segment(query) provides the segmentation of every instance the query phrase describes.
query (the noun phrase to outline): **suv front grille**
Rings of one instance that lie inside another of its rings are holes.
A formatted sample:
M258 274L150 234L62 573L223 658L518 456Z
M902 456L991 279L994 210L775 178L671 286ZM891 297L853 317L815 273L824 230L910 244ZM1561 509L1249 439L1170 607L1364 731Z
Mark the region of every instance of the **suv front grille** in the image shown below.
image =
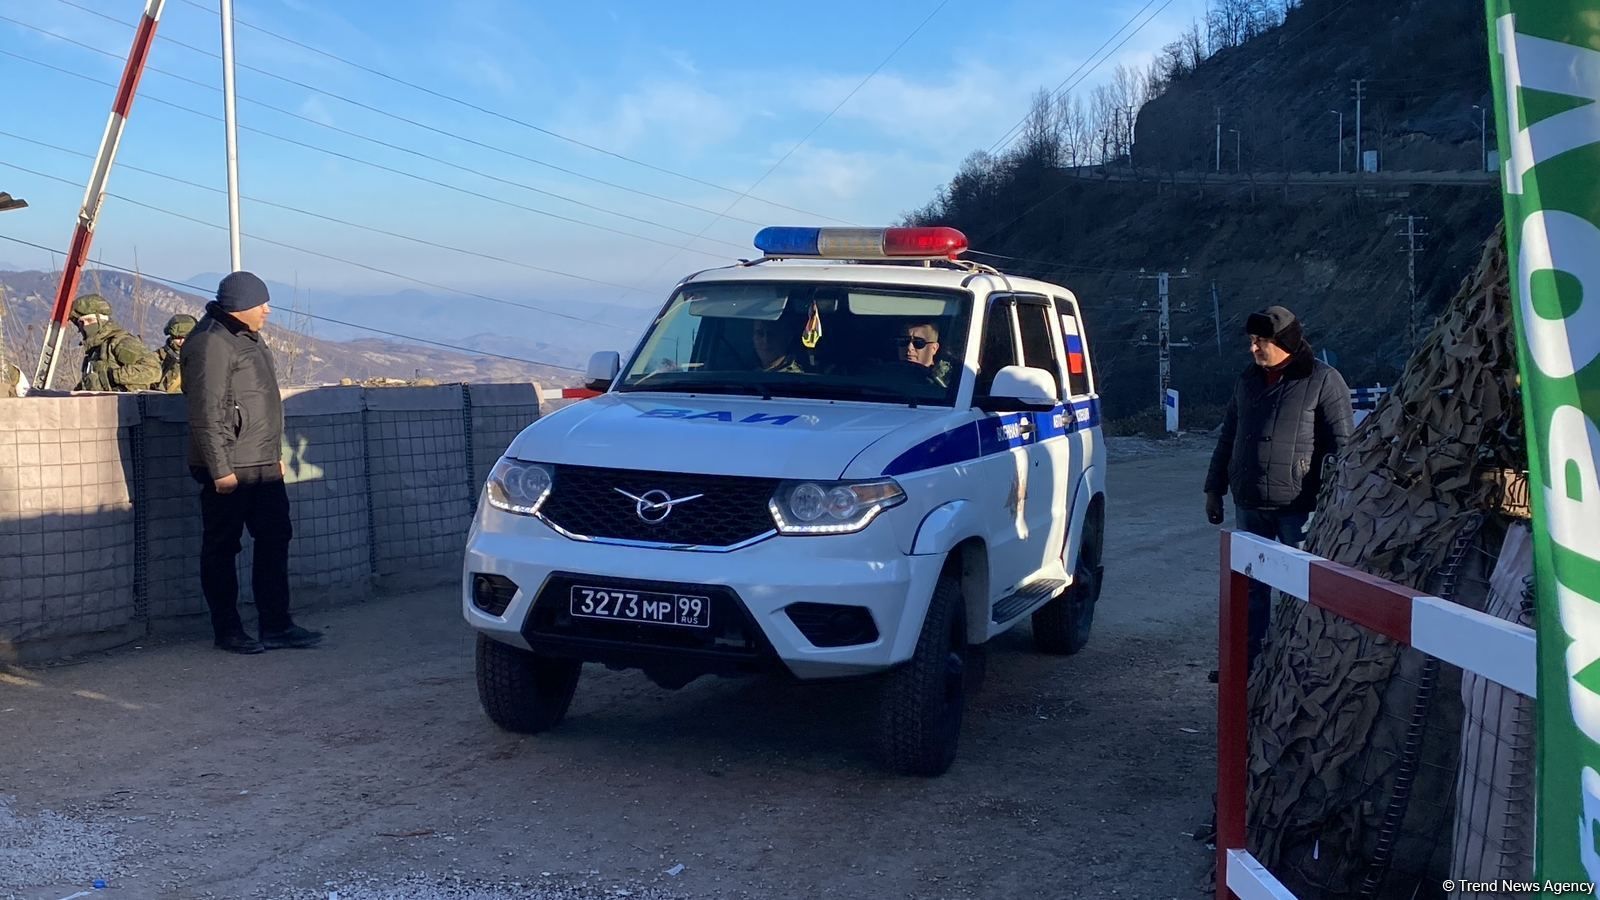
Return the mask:
M540 512L552 524L573 535L590 538L719 548L740 544L775 530L768 504L779 483L776 479L610 469L569 465L554 466L553 487ZM637 513L637 502L621 492L640 498L651 492L661 492L675 500L702 495L674 505L659 523L647 521Z

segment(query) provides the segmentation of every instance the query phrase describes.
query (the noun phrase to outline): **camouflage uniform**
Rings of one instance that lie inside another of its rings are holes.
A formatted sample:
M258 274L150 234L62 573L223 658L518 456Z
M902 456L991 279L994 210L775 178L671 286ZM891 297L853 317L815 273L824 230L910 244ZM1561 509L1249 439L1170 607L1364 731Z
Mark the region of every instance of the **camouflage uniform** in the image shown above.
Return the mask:
M86 316L99 316L101 321L79 327L84 337L83 373L74 390L126 392L152 389L161 378L160 360L136 337L110 320L111 308L104 298L95 294L86 294L74 301L70 312L74 321Z
M197 320L192 316L185 314L176 314L168 321L164 329L168 341L157 351L162 371L158 389L168 393L182 393L181 352L182 342L193 329Z

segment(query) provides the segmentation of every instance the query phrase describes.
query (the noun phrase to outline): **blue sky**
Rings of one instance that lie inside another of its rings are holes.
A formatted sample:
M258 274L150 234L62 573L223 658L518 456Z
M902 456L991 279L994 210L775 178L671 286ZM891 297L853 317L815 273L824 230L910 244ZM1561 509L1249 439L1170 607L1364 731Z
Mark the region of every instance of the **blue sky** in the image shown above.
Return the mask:
M685 273L754 254L749 241L762 224L889 224L928 201L972 150L986 148L1022 115L1033 90L1056 86L1144 3L993 0L981 6L952 2L747 198L636 165L416 91L238 25L236 41L241 190L244 195L609 283L599 284L458 254L306 217L247 199L242 204L244 266L272 280L332 291L389 293L417 284L265 242L283 242L443 284L514 298L652 306ZM235 18L603 149L738 191L746 190L813 128L938 4L926 2L678 3L349 0L235 0ZM216 0L168 0L150 65L201 85L149 71L141 83L110 186L113 192L219 226L227 223L221 92L221 62L164 39L220 50ZM0 215L0 234L65 248L112 98L111 88L0 54L6 104L0 129L80 155L0 136L0 189L28 199L32 208ZM105 82L117 81L133 30L57 0L0 0L0 14L50 33L0 21L0 48ZM95 257L175 279L228 269L227 232L108 198L94 242ZM1203 10L1203 0L1175 0L1082 85L1084 94L1121 62L1141 64ZM471 196L276 140L298 141L464 188ZM47 254L0 241L0 262L40 269L59 263ZM140 13L140 0L70 0L131 25ZM366 135L486 174L472 174L318 127L318 123ZM445 134L423 130L330 96L338 95L430 125ZM547 166L668 198L669 203L610 187ZM130 165L180 177L213 190L166 182ZM517 208L529 207L637 236L631 237ZM548 167L458 140L456 135L541 161ZM155 97L218 117L208 120L157 102ZM254 66L319 89L294 86L245 67ZM312 120L296 119L252 102L262 101ZM67 180L63 184L20 171L15 165Z

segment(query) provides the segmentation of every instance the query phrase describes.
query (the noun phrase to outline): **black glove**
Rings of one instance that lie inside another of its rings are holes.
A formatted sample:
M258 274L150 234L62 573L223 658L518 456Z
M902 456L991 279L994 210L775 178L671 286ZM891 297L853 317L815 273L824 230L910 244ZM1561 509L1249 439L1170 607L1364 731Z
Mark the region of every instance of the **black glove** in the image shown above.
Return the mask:
M1206 513L1209 524L1218 525L1223 523L1224 519L1222 499L1221 494L1207 493L1206 498Z

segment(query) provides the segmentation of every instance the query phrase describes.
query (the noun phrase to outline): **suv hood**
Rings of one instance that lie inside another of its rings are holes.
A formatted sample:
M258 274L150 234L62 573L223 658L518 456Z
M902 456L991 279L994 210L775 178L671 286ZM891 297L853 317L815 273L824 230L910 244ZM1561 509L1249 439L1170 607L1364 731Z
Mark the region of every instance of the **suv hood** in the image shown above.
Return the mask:
M837 479L861 452L887 434L906 425L939 419L950 411L939 407L912 408L887 404L829 401L778 397L770 400L735 397L654 393L609 393L564 407L527 427L512 443L505 454L526 461L590 466L778 478Z

